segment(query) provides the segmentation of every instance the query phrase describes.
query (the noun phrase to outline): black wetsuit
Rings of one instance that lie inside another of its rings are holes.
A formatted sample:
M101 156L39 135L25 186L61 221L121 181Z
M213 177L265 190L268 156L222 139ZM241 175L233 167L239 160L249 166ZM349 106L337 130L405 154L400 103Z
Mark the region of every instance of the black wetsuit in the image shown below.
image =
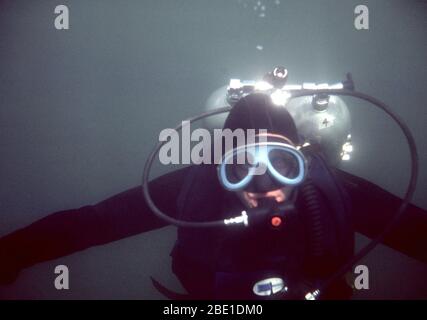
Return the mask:
M151 213L143 197L141 187L137 186L94 205L54 213L0 239L0 281L6 283L14 280L20 270L40 262L56 258L94 246L103 244L166 226L167 224ZM390 220L401 202L401 200L368 181L338 170L336 171L352 200L352 218L355 230L371 238L379 234ZM216 177L207 177L204 183L209 188L200 188L196 194L191 194L191 199L183 199L185 185L192 173L192 166L154 179L150 184L151 195L161 210L173 216L178 214L178 208L184 210L188 203L209 202L208 205L221 211L228 202L222 200L230 197L230 193L224 191L220 188ZM427 240L427 215L424 209L411 205L397 227L386 237L384 244L421 261L427 262L427 251L425 247ZM175 269L180 267L175 265Z

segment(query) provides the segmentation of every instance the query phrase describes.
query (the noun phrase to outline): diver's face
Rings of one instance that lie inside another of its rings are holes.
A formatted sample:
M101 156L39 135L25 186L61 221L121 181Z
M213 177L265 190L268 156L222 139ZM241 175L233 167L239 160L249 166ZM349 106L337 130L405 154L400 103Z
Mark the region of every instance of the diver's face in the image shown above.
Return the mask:
M240 191L239 195L243 202L247 207L252 208L258 207L258 205L261 199L269 198L274 200L279 203L284 202L287 198L292 189L292 187L287 186L285 187L270 191L261 193L255 193L244 191Z
M297 157L286 148L280 148L280 144L287 146L294 146L291 140L281 135L269 133L264 133L256 136L259 141L266 143L266 145L260 145L261 147L254 153L247 150L246 157L252 157L256 164L267 166L265 169L272 167L272 172L266 171L262 174L254 174L250 181L250 185L246 190L236 191L242 202L249 208L254 208L262 205L266 201L271 202L273 200L278 203L286 201L290 194L294 186L285 185L278 183L280 177L285 177L289 179L293 179L297 177L302 169ZM238 148L233 157L231 163L225 167L225 179L233 179L232 183L240 182L247 178L253 168L251 163L238 164ZM268 145L268 142L279 143L279 147L276 145Z

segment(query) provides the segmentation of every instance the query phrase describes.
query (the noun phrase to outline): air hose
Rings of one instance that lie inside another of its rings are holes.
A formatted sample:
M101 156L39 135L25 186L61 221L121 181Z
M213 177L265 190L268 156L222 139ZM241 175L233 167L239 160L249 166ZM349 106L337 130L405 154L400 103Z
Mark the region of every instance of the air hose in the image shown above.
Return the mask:
M303 184L301 188L301 192L303 197L306 215L306 220L308 233L309 243L309 250L310 256L315 258L320 257L325 254L324 245L324 228L322 222L321 213L320 197L319 192L314 185L310 178L308 178Z

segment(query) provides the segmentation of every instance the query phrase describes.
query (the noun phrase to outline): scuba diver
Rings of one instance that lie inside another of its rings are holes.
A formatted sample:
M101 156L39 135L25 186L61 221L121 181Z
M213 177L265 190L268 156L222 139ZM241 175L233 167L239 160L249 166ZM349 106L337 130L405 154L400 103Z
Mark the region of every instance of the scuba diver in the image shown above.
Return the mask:
M423 262L427 262L427 214L424 210L408 203L414 184L407 188L406 202L368 181L335 168L333 164L337 157L346 158L351 151L348 132L342 131L342 137L334 142L306 125L296 113L308 107L280 107L275 103L278 97L288 99L291 90L309 90L293 97L309 97L309 108L321 113L335 104L339 88L326 86L302 88L286 87L287 69L278 68L264 77L266 88L255 90L255 84L230 84L228 91L230 106L192 119L194 121L209 115L229 111L222 129L263 129L250 144L230 146L222 150L220 163L191 165L149 181L149 173L157 152L164 143L160 142L147 161L141 186L130 189L94 205L54 213L0 239L0 285L14 282L21 270L41 262L173 224L178 226L178 238L171 253L173 271L189 294L174 293L152 278L153 286L170 299L349 299L353 290L341 275L376 244L359 253L354 253L354 233L359 232L364 235ZM241 164L233 161L242 152L253 162ZM263 167L263 173L254 173L255 166ZM346 86L352 91L351 80ZM325 143L336 147L324 148Z

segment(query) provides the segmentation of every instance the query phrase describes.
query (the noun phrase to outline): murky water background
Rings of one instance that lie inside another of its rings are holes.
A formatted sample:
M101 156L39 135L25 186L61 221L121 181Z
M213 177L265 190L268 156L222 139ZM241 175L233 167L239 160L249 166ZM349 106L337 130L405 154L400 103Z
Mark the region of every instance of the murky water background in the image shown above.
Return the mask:
M426 106L427 7L424 1L385 0L363 1L370 8L370 31L356 31L353 24L355 7L361 1L305 0L284 1L220 0L101 1L63 1L70 9L70 31L57 31L53 24L56 1L0 1L0 8L0 207L0 236L53 212L97 202L109 196L139 184L143 164L161 129L175 125L182 119L202 111L207 97L231 78L256 79L276 65L286 65L290 73L289 83L342 81L346 72L352 72L357 88L386 102L408 123L417 141L420 158L420 177L414 203L427 209ZM175 238L175 228L166 228L41 264L25 271L13 286L0 288L1 298L161 298L151 285L147 276L152 275L173 287L180 288L170 269L169 251ZM360 102L348 100L353 120L354 158L345 168L368 179L401 196L408 180L408 152L403 138L395 125L378 111ZM356 294L361 297L392 298L427 297L426 266L382 246L364 261L371 268L372 290ZM71 291L55 291L53 268L58 264L69 265Z

